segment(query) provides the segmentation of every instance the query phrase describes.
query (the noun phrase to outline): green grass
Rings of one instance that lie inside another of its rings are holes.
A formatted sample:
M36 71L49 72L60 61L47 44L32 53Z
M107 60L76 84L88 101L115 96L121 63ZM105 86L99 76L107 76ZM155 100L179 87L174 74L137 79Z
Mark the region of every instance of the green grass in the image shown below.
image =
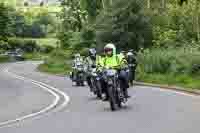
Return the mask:
M138 73L137 80L140 81L150 83L163 85L176 86L182 87L186 89L200 89L200 77L195 76L183 75L185 74L181 75L167 74L160 74L156 73L148 74L144 74Z
M55 38L36 38L38 39L30 38L25 38L25 40L33 40L37 42L37 44L41 45L39 46L43 46L43 45L56 47L57 43L58 40Z
M57 43L56 45L57 42L59 40L55 38L20 38L18 39L27 40L32 40L37 42L37 44L39 44L40 46L44 46L43 45L56 47Z
M39 65L38 70L41 70L39 71L44 72L52 74L56 74L65 75L69 73L70 69L67 65L61 63L58 63L50 65L46 64L43 64Z
M38 68L40 71L45 72L52 74L60 74L64 75L68 73L71 69L70 64L70 57L71 53L70 51L66 51L60 50L56 52L56 50L54 51L50 54L49 58L46 59L43 65L42 63Z
M0 54L0 63L4 63L9 61L9 57L7 56L1 56Z
M22 56L26 59L24 60L30 60L35 61L46 60L44 59L48 58L48 54L44 54L36 52L34 53L26 53Z
M37 6L30 6L26 7L22 6L17 7L17 10L25 11L25 12L29 11L33 12L31 11L37 11L35 10L39 11L37 10L41 11L39 10L45 10L49 12L50 13L54 13L52 14L61 12L62 8L61 7L57 5L53 5L45 6L41 7L36 5Z

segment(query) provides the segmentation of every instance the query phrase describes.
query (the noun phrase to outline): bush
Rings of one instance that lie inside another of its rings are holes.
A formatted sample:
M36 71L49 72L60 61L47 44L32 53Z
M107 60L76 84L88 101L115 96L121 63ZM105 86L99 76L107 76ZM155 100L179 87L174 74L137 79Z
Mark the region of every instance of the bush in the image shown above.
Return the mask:
M37 45L36 41L32 40L24 40L23 50L26 52L33 52L39 48L39 45Z
M40 47L40 52L44 53L48 53L52 52L55 48L52 46L46 45L44 45Z
M71 55L69 51L68 52L61 50L57 50L59 49L55 50L50 54L49 58L46 59L44 63L45 64L43 64L39 66L39 70L46 72L53 73L62 74L66 74L70 69L70 61L68 61L70 57L69 55Z
M96 32L98 45L102 47L107 43L111 42L115 43L118 48L126 49L131 48L137 50L141 49L139 48L150 47L152 44L152 28L150 23L150 19L149 17L144 15L142 11L142 7L141 0L116 0L111 7L107 10L102 12L100 16L97 18L96 27Z
M19 48L23 49L24 45L24 40L23 39L13 38L9 38L8 41L8 48L9 50L13 50Z
M143 52L144 53L139 53L138 60L139 60L140 66L144 72L149 73L167 73L169 70L171 63L171 59L173 54L169 54L171 53L167 52L163 49L159 49L149 50L148 49Z
M9 57L7 56L0 56L0 63L7 62L9 61Z
M7 50L9 47L8 42L3 40L0 40L0 50L3 51Z
M200 53L198 49L197 48L187 47L188 48L164 49L156 49L146 50L142 53L139 53L138 59L139 61L139 71L147 73L158 73L165 74L170 73L178 75L179 74L198 75L200 72Z
M33 52L39 48L39 46L35 40L26 40L19 38L9 38L8 40L8 44L5 45L7 45L6 50L14 50L18 48L19 48L23 50L25 51L23 52Z
M64 51L60 49L55 49L55 50L51 52L50 57L51 58L55 58L53 57L58 58L60 59L60 60L68 58L68 54Z
M200 53L198 49L197 48L187 47L187 48L167 49L157 49L145 50L144 53L140 53L138 57L140 62L140 71L142 71L146 73L160 73L164 74L168 73L179 74L198 75L200 72Z
M82 55L80 56L86 56L84 57L88 56L88 53L89 49L88 48L84 48L82 49L78 52Z

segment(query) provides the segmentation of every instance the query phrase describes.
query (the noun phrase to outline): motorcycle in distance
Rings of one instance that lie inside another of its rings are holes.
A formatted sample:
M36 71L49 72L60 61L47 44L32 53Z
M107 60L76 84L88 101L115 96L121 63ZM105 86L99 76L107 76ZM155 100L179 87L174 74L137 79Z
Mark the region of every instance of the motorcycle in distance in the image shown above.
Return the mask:
M84 67L83 63L79 62L77 64L76 72L77 70L76 75L76 79L75 77L76 80L75 81L77 86L84 86L84 80L85 82L84 78L85 80L84 75Z
M113 69L106 69L104 72L105 76L106 77L104 77L107 84L107 89L109 97L109 101L111 110L114 111L118 108L121 108L122 104L122 103L126 103L127 102L127 98L124 96L123 89L124 88L120 87L120 81L118 77L118 73L117 70Z
M93 95L97 95L98 98L102 99L102 89L100 81L99 72L98 74L96 66L93 66L91 69L91 79L90 77L91 83L91 90L89 90L95 94Z

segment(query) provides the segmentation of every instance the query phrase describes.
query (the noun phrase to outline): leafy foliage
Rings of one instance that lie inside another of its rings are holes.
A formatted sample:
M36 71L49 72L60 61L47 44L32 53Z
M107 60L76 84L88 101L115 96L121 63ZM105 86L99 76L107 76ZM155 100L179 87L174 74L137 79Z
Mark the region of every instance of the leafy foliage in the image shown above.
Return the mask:
M117 0L104 14L104 12L100 15L98 20L97 21L96 25L97 29L96 30L97 35L97 39L101 45L102 42L103 44L107 43L112 42L117 45L118 48L125 49L132 48L136 50L138 50L145 47L151 46L152 33L151 26L149 20L149 18L144 15L141 11L141 6L139 1L137 0Z
M8 12L9 8L4 5L5 4L0 3L0 30L1 28L0 33L0 40L4 39L2 40L4 40L7 35L9 34L8 31L10 20Z

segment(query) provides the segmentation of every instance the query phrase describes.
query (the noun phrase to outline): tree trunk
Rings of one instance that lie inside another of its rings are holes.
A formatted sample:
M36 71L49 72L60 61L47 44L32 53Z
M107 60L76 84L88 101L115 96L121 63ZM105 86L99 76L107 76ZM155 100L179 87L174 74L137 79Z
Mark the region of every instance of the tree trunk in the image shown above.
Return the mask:
M162 8L164 8L165 10L166 6L166 0L162 0Z
M150 9L151 7L151 0L147 0L147 8Z
M102 0L102 7L104 11L105 9L105 0Z
M200 39L200 30L199 19L199 15L198 10L199 4L198 0L196 0L195 9L195 16L196 20L195 18L196 22L196 26L197 38L198 42Z

